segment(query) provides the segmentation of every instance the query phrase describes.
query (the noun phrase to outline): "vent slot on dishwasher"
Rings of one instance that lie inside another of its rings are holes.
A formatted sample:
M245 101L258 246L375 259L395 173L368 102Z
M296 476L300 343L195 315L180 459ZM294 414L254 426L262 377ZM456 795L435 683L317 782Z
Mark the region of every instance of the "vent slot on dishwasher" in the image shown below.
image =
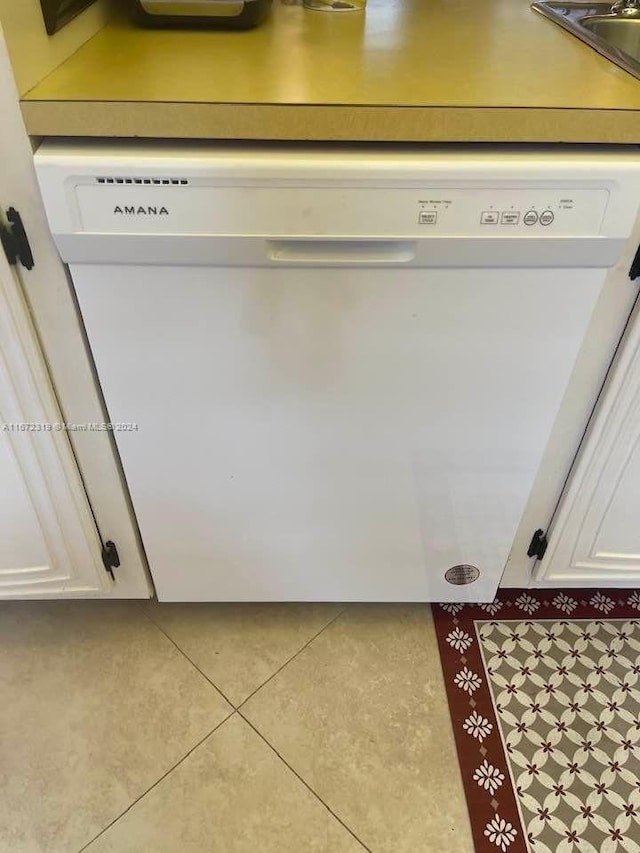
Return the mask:
M130 177L96 177L96 183L101 184L116 184L139 185L188 185L190 180L183 178L152 178Z

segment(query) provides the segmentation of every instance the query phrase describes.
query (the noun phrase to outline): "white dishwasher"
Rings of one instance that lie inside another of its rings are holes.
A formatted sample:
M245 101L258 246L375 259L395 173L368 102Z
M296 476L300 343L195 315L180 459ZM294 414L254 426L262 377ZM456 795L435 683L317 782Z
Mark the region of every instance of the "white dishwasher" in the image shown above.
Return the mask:
M433 149L76 143L45 141L35 158L53 237L69 266L111 423L134 425L114 433L159 598L165 601L325 600L407 601L492 600L597 296L632 229L640 199L640 157L637 153L582 150Z

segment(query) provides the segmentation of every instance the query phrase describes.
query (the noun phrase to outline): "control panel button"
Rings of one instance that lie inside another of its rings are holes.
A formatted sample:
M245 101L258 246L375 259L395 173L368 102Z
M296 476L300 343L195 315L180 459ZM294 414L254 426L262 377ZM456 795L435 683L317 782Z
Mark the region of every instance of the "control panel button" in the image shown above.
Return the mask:
M525 213L523 220L525 224L529 226L534 225L538 222L538 216L537 212L533 210L530 210Z
M481 213L480 223L483 225L494 225L498 224L499 219L499 215L497 211L485 211Z
M504 211L501 215L501 225L518 225L520 218L520 211Z
M550 225L554 220L554 213L550 210L544 210L540 215L539 221L541 225L546 226Z
M424 225L433 225L437 223L437 211L427 211L423 210L419 212L419 224Z

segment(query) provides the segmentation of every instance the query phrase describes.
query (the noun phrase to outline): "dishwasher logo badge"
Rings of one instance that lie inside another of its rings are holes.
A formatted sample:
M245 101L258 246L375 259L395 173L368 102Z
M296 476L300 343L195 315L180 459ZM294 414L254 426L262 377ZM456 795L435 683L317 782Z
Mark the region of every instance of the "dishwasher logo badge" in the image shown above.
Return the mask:
M113 211L114 215L141 216L154 216L169 215L168 209L164 206L156 206L128 205L122 206L116 205Z

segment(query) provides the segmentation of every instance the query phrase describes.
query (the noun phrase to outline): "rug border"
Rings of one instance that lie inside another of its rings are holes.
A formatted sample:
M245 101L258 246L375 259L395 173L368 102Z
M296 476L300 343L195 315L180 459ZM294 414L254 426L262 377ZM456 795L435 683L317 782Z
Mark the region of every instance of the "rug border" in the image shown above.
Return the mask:
M477 627L480 622L536 621L640 619L640 594L636 589L572 588L566 589L502 589L491 604L432 604L432 610L450 716L476 853L530 853L503 741L489 685ZM476 769L485 759L504 774L506 780L493 795L478 785L473 778ZM511 824L518 834L506 847L500 847L486 835L485 827L498 818ZM491 723L492 731L479 742L464 730L463 724L475 711ZM456 685L454 677L464 667L479 675L483 683L469 694ZM446 639L456 627L470 635L473 643L464 650L456 650Z

